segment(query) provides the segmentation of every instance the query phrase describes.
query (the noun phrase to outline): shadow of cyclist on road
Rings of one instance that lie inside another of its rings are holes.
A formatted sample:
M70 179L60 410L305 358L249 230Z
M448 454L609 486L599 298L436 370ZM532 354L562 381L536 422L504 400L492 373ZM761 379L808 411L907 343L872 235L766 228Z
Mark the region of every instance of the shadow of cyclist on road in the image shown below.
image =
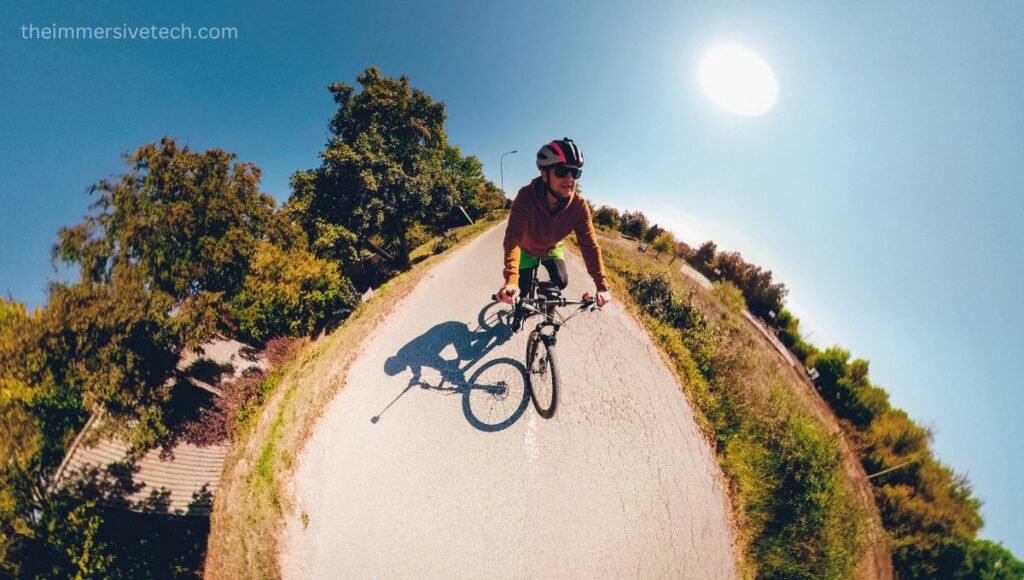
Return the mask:
M472 331L466 323L455 321L442 322L412 340L385 361L383 370L391 377L410 369L412 375L405 389L379 414L370 420L375 424L390 406L414 386L447 394L462 394L465 398L464 410L470 423L481 430L492 431L498 426L505 428L517 419L525 408L528 395L520 383L526 384L524 370L511 359L489 362L487 377L480 377L482 368L473 376L484 380L466 381L466 375L484 356L497 346L508 341L513 336L502 311L487 317L487 312L496 304L492 303L481 309L478 328ZM495 423L494 413L502 413L514 404L516 409ZM486 408L486 417L478 417L474 408L482 405ZM438 372L441 378L432 384L433 374L430 370ZM523 405L517 399L521 394Z

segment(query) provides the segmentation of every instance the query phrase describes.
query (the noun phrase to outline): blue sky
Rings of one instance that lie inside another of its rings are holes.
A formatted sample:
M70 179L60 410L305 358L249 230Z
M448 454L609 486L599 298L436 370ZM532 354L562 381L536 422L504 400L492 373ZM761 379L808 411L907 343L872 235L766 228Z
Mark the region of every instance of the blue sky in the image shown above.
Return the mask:
M336 80L354 84L357 73L374 64L390 76L407 74L413 85L447 103L449 141L480 158L496 183L501 152L520 150L505 158L505 188L513 192L534 175L533 154L548 139L570 135L587 153L584 193L597 202L638 209L692 243L710 239L772 271L790 290L790 305L817 346L841 345L871 362L871 377L920 423L933 427L938 457L970 477L987 523L982 533L1024 557L1024 500L1018 490L1024 467L1024 394L1017 368L1024 355L1019 293L1024 286L1024 106L1024 4L1014 2L907 1L903 2L606 2L320 3L303 6L278 3L132 2L100 0L32 3L20 0L0 4L0 127L0 291L33 306L43 303L45 281L57 276L47 254L60 226L78 222L88 209L87 185L122 171L121 154L168 134L195 149L221 147L263 168L263 189L283 201L291 172L316 166L334 107L325 85ZM772 65L779 83L779 104L764 117L730 115L703 98L695 78L698 59L711 45L725 41L743 44ZM237 26L240 38L231 41L23 40L21 26L179 26ZM480 272L499 283L501 266Z

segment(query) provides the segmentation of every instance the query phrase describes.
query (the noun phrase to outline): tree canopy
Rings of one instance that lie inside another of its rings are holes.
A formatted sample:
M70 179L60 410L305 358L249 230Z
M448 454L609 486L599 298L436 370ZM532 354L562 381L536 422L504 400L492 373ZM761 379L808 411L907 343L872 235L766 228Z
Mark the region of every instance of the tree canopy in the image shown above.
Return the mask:
M80 265L82 280L96 283L109 282L119 269L138 268L147 288L167 294L178 307L190 331L189 344L199 345L219 330L226 330L224 302L240 290L252 255L274 211L274 200L257 189L261 171L253 164L234 162L235 155L215 148L201 153L178 147L174 139L166 137L157 143L146 144L125 158L131 169L115 180L103 180L89 189L98 198L84 222L60 230L53 257Z
M289 201L309 237L313 249L320 256L346 262L354 259L359 249L370 247L371 238L380 237L402 267L409 266L409 231L417 223L439 227L449 220L458 205L471 205L484 182L481 164L475 158L462 156L459 149L448 145L444 127L446 117L444 103L435 101L424 92L411 86L408 77L388 78L374 66L357 76L361 91L342 82L328 86L339 108L329 124L331 136L321 156L320 168L295 173L292 178L293 193Z

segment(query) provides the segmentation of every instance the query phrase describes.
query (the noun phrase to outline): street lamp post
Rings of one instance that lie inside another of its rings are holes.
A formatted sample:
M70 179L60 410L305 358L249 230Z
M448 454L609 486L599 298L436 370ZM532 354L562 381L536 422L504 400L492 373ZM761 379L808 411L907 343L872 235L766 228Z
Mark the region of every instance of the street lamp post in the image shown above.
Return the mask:
M500 160L501 184L502 193L504 194L505 192L503 184L503 160L505 155L514 154L518 152L517 150L511 150L513 151L506 152L501 155Z

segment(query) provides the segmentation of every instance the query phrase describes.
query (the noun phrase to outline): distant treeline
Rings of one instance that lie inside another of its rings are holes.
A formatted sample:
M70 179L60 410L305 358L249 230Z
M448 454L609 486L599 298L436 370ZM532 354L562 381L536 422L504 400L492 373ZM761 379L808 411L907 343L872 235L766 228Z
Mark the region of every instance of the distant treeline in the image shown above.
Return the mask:
M720 252L710 240L695 250L649 220L643 213L604 206L594 209L595 223L652 246L657 257L664 253L673 255L670 263L682 258L710 279L734 285L740 291L749 311L771 327L814 377L815 388L830 405L858 451L867 474L879 474L871 480L883 523L890 535L895 570L900 578L1024 578L1024 565L1000 544L976 538L982 523L979 500L973 497L967 478L956 473L936 459L929 448L932 433L910 420L904 411L890 407L887 393L868 379L868 360L852 359L849 352L837 346L822 351L801 338L798 319L784 307L787 290L782 283L773 281L772 273L747 262L737 252ZM663 293L654 296L645 285L644 305L659 305ZM672 321L671 309L657 313L658 318ZM692 316L692 309L679 307L682 317ZM679 328L692 329L692 324L678 324Z
M0 301L0 569L0 575L22 577L137 577L154 573L154 561L171 575L195 575L192 564L160 560L166 541L152 541L141 549L154 551L150 560L121 546L114 521L97 502L104 490L82 500L48 492L54 471L89 416L103 410L105 432L125 437L136 454L160 445L167 449L182 437L208 441L231 436L234 423L246 421L274 374L249 376L222 387L226 393L198 414L183 418L178 400L189 375L177 367L183 354L217 337L238 339L280 358L289 337L308 336L343 322L360 302L360 292L410 267L412 250L452 227L506 206L505 194L483 176L482 163L446 141L444 104L410 86L408 78L387 78L372 66L357 77L361 90L339 82L328 87L337 105L319 167L293 173L291 195L281 208L259 188L261 169L219 149L197 152L167 137L126 154L126 172L89 188L95 202L81 223L60 229L52 257L79 269L77 282L50 284L46 306L31 312L16 302ZM435 251L449 247L451 237L442 237Z

